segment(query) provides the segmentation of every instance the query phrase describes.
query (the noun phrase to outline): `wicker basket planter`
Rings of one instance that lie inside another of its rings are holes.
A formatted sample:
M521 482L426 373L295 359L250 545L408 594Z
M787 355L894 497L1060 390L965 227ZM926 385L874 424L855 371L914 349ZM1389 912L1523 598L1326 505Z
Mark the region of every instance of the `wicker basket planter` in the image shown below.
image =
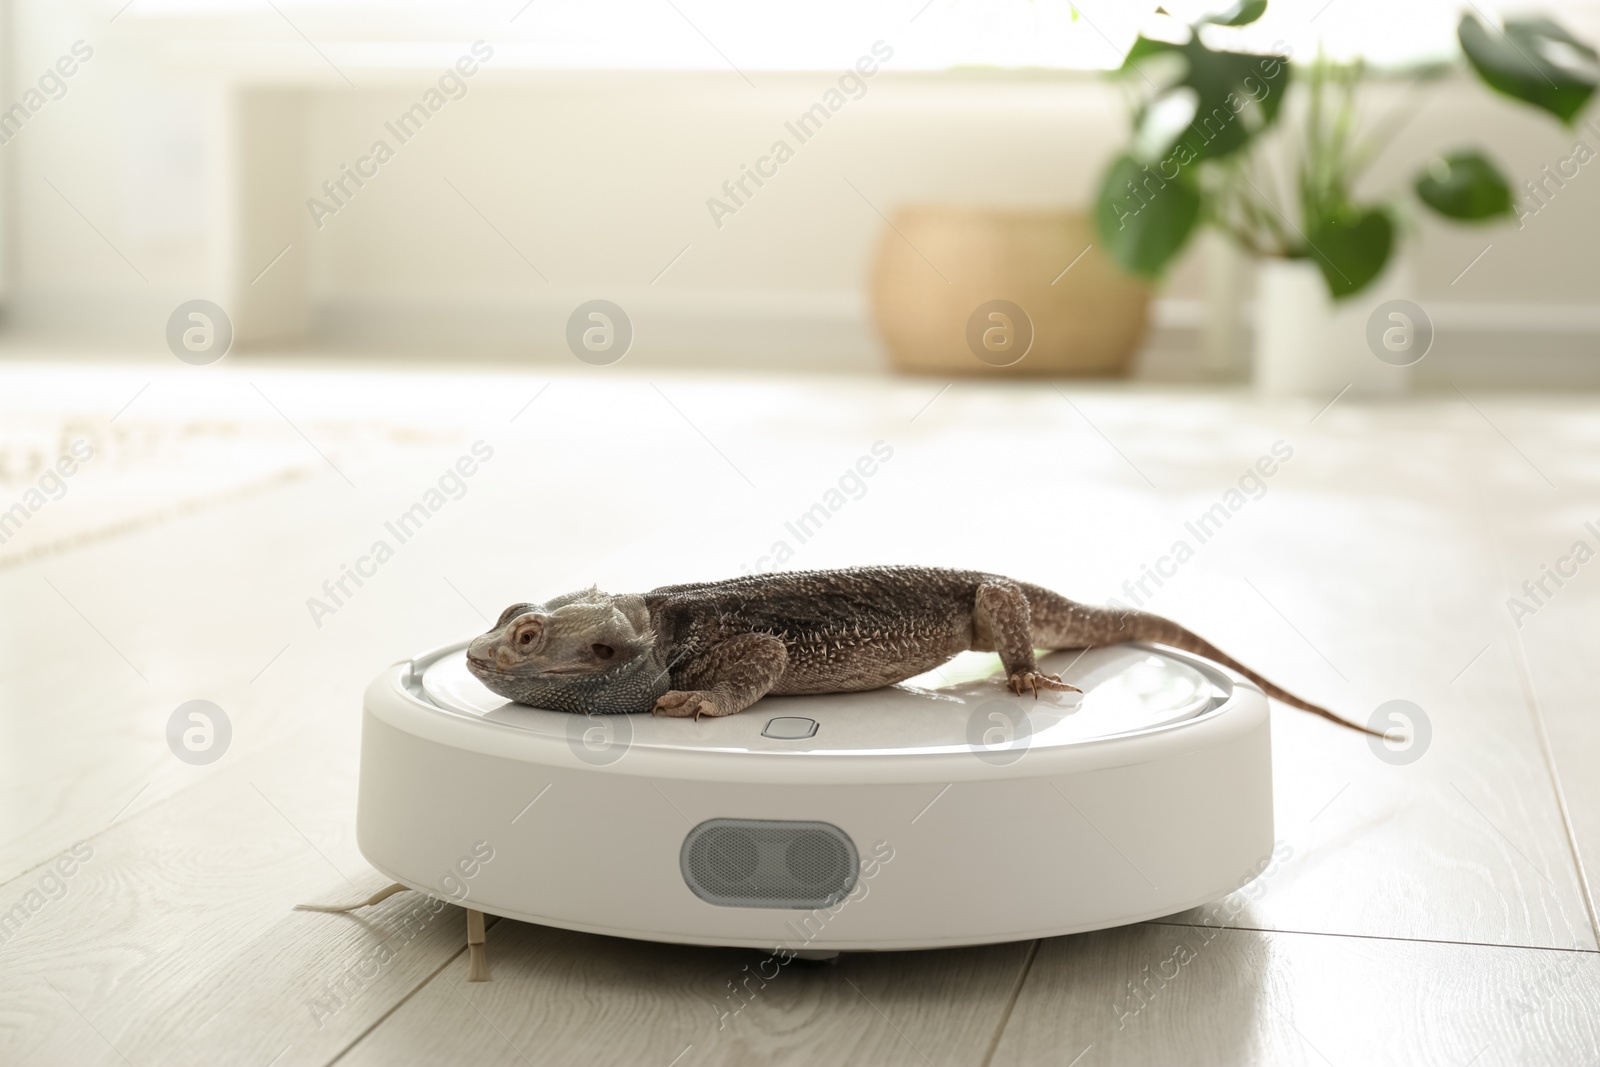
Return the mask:
M921 206L899 209L879 240L872 271L872 300L877 328L896 370L921 373L1013 375L1124 375L1145 333L1151 287L1124 274L1094 247L1093 222L1086 213Z

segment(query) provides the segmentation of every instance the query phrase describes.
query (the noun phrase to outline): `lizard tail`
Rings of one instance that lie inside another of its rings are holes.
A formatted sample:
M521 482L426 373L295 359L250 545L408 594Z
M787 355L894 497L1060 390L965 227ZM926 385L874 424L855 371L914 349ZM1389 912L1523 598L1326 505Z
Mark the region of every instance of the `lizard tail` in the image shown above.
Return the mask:
M1035 646L1054 650L1082 648L1130 642L1162 643L1225 665L1252 681L1271 697L1355 731L1381 738L1387 735L1344 718L1283 689L1180 624L1150 612L1082 604L1040 587L1020 583L1029 604Z

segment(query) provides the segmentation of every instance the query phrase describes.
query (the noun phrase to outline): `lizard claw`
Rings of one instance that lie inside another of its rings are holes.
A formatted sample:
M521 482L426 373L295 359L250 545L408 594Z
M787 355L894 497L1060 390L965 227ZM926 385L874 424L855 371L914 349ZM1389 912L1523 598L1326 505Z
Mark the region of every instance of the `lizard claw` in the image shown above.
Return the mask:
M697 722L702 716L717 717L724 714L708 692L700 691L675 691L670 691L658 698L652 710L653 715L671 717L693 717Z
M1010 676L1007 682L1007 688L1017 695L1022 695L1025 690L1031 692L1037 701L1040 690L1082 693L1081 689L1063 681L1056 675L1032 671L1022 671Z

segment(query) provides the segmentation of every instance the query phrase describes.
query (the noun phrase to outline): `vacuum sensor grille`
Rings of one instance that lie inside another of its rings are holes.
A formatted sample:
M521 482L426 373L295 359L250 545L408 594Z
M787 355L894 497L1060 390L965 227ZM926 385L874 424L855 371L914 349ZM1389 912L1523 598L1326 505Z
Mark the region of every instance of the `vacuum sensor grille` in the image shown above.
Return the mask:
M857 851L850 837L832 824L813 821L765 820L719 818L700 823L686 836L679 856L684 881L698 897L714 905L732 907L815 908L834 905L854 888L859 864Z

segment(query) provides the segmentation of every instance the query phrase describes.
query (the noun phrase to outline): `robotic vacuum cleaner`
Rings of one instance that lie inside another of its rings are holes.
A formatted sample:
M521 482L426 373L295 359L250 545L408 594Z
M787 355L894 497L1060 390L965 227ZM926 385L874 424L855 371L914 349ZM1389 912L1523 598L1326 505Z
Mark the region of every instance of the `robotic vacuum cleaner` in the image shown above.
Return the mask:
M1251 682L1213 663L1163 646L1123 645L1046 655L1040 665L1084 690L1061 703L1007 693L997 657L971 652L904 684L855 694L765 698L740 714L698 721L640 715L590 716L534 709L493 696L465 668L464 641L391 666L370 685L365 700L358 812L358 845L372 865L404 885L488 914L568 929L653 941L817 953L945 947L1046 937L1138 922L1217 900L1246 882L1274 846L1268 701Z

